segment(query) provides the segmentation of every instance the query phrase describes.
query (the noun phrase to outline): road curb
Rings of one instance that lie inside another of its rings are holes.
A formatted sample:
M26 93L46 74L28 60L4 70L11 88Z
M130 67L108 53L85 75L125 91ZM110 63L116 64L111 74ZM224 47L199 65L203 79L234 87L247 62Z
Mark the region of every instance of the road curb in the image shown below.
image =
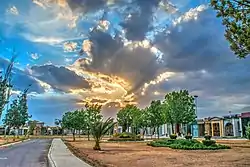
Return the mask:
M26 140L15 142L2 145L0 145L0 148L4 148L10 146L11 146L24 142L31 140L32 139L26 139Z
M48 161L49 167L56 167L55 163L52 158L51 155L51 151L53 147L53 144L54 138L51 143L51 145L49 149L48 156Z

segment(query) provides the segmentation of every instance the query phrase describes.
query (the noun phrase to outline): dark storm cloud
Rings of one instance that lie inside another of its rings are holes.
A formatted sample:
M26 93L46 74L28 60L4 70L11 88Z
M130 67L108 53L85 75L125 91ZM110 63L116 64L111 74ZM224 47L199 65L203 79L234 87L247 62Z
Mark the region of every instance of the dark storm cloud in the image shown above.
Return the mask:
M31 85L29 88L29 92L33 92L42 93L44 92L44 88L31 76L25 71L23 71L15 67L14 66L12 73L12 78L11 82L14 90L18 90L22 91L27 88L28 88L29 85ZM1 57L0 58L0 70L2 67L3 71L8 67L9 61Z
M118 36L116 38L112 38L112 37L110 34L103 32L97 30L91 33L89 39L93 44L91 49L92 51L92 59L91 68L100 70L106 72L107 69L106 68L105 64L109 62L109 60L116 56L115 53L124 46L123 45L123 44Z
M46 82L54 88L58 90L66 91L69 89L77 89L86 88L86 89L90 88L90 86L88 82L83 78L79 76L72 71L71 71L64 67L57 67L53 65L45 65L41 66L35 66L31 67L32 72L33 70L33 75L35 76L42 81Z
M160 50L164 52L165 56L165 61L170 69L174 71L194 71L204 69L214 70L221 67L223 65L234 62L235 60L234 56L229 49L223 35L223 27L219 19L215 19L216 17L215 13L209 9L199 14L198 19L182 23L170 29L170 34L166 35L160 34L156 39L156 46L158 46Z
M250 59L248 58L242 60L237 58L230 50L223 34L224 30L220 20L216 18L215 13L209 9L199 14L197 20L195 20L184 22L170 29L170 34L167 35L159 34L156 39L155 44L164 54L163 58L169 72L170 71L176 72L176 75L172 77L166 82L164 82L159 85L152 85L147 92L147 97L141 97L140 102L143 104L148 104L153 99L162 99L166 93L175 90L184 89L188 89L190 93L199 95L198 113L199 117L221 115L227 115L229 110L235 113L249 110L250 96L249 97L250 89L250 79L249 75L250 67ZM162 95L156 96L151 93L155 91L162 93ZM247 107L240 107L245 105Z
M90 64L85 64L83 59L79 59L75 64L83 68L88 71L101 72L105 74L112 75L116 75L126 79L130 81L133 85L132 91L136 90L140 87L146 82L150 81L156 77L159 71L158 70L162 68L162 65L158 63L155 55L148 49L140 47L133 49L129 48L129 46L123 46L121 39L117 36L113 38L108 33L102 32L97 31L97 32L92 33L89 39L93 43L92 50L92 60Z
M236 58L236 56L232 54L223 35L223 28L219 19L215 19L216 17L214 12L209 9L199 14L198 20L189 21L172 28L169 35L162 38L159 36L156 41L156 45L165 53L164 60L167 64L167 68L171 71L180 72L185 72L185 80L177 80L175 83L174 80L167 82L166 85L173 83L170 87L175 85L177 87L185 87L191 90L207 90L207 94L224 94L243 93L250 84L250 79L247 74L250 69L250 64L249 59L241 60ZM207 73L201 73L202 70Z
M153 10L158 7L158 5L161 0L133 0L132 5L127 8L125 12L126 14L132 16L125 20L120 24L126 31L126 38L129 40L137 40L139 41L144 39L146 33L153 29L152 24L153 14ZM139 7L139 9L138 10L135 6Z

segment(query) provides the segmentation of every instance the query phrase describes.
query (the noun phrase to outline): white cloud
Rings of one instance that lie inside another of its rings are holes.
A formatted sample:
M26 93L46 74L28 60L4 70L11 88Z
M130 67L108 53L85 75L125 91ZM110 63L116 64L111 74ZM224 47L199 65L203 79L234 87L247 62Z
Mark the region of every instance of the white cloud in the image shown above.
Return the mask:
M192 8L187 12L185 13L181 16L175 20L173 22L174 26L175 25L179 24L183 22L187 22L193 19L196 20L197 20L198 16L199 13L207 9L209 7L205 5L201 5L194 8Z
M39 59L39 57L40 57L38 53L32 53L31 52L30 57L35 60Z
M10 6L12 7L8 8L6 12L13 15L19 15L19 12L16 6Z

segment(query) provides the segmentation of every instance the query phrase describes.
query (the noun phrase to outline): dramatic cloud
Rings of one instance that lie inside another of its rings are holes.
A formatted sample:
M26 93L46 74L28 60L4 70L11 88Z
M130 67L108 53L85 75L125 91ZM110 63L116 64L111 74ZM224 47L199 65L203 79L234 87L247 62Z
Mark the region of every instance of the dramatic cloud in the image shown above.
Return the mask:
M18 90L22 91L27 88L29 87L29 92L43 93L46 91L46 87L43 86L42 82L41 82L35 78L30 75L29 74L27 71L24 71L14 67L12 75L12 83L14 87L14 90ZM0 70L4 72L7 67L9 63L9 61L0 57L0 69L2 69L3 70ZM31 85L30 87L28 86Z
M50 85L55 89L66 91L70 90L71 89L83 89L90 88L90 86L88 82L81 77L76 75L75 73L69 70L64 67L57 67L53 65L45 65L43 66L34 66L31 68L33 76L45 82Z
M37 0L27 3L25 8L19 1L13 1L9 4L4 2L3 11L7 11L0 19L0 34L2 39L0 53L5 57L11 57L7 50L17 43L20 54L13 75L13 81L16 90L23 90L27 85L32 84L29 94L30 100L30 112L38 119L47 119L45 115L52 115L57 118L64 112L78 108L83 107L85 102L96 103L103 105L103 115L114 117L119 108L127 104L135 104L140 107L144 107L149 104L151 100L164 98L165 94L172 90L187 89L194 95L198 95L198 113L200 117L227 114L229 110L233 112L239 112L248 110L250 101L249 90L250 81L247 76L250 69L249 60L238 60L229 49L228 44L223 35L224 29L221 22L206 3L183 0L171 1L163 0ZM0 65L4 66L3 60Z

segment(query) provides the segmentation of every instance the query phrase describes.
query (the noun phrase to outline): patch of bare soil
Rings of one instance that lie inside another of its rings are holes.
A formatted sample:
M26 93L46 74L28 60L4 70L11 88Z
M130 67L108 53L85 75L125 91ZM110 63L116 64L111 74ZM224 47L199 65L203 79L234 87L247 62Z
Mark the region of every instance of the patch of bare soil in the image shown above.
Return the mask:
M148 146L144 143L129 142L111 143L101 143L102 151L93 151L94 141L89 141L83 140L74 142L70 141L66 141L66 143L72 152L76 155L94 166L99 167L250 167L250 143L246 141L235 141L231 140L227 141L218 141L219 143L223 143L232 146L232 149L226 150L208 151L200 150L194 151L175 150L168 148L156 148Z

